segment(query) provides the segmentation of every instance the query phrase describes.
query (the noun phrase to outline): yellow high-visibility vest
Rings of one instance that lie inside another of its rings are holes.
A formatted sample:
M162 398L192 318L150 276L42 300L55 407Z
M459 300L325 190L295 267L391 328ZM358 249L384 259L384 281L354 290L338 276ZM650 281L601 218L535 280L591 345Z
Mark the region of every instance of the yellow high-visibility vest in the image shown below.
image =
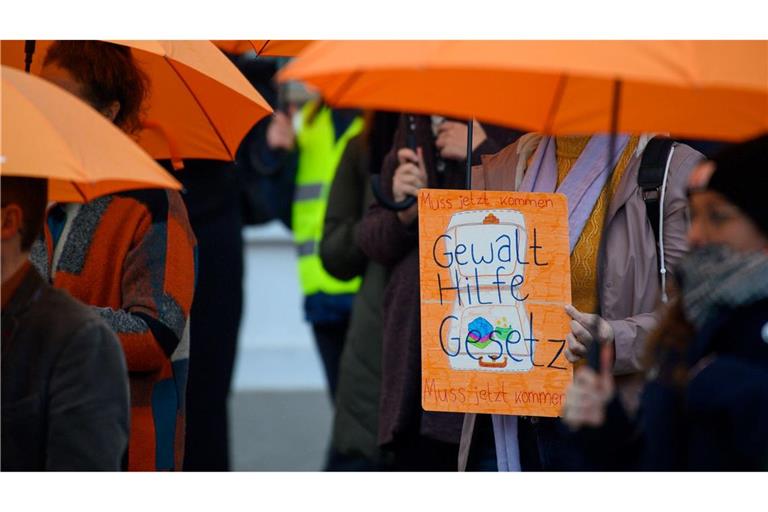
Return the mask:
M343 153L349 140L362 132L364 123L361 117L356 117L340 138L336 141L331 109L325 106L321 108L311 123L307 123L308 114L317 107L313 101L302 107L300 128L297 132L297 141L299 152L295 194L292 209L292 229L298 254L299 281L305 296L321 292L332 295L356 293L360 285L360 277L345 281L338 280L327 273L322 264L319 254L319 247L322 236L328 197L331 185Z

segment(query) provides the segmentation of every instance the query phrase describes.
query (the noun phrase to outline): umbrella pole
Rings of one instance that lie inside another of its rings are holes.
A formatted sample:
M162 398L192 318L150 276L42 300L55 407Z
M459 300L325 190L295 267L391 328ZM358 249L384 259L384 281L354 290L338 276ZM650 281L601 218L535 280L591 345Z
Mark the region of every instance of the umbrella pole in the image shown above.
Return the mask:
M285 90L285 84L279 84L277 92L277 100L276 111L283 112L287 112L286 104L286 96L287 94Z
M619 106L621 98L621 81L617 79L618 80L614 80L613 86L611 112L611 114L609 148L608 158L609 172L609 180L614 171L614 167L613 162L616 144L618 129L618 122Z
M279 83L277 90L277 101L276 110L286 113L288 112L287 103L287 83ZM285 66L287 59L277 58L277 64L278 70Z
M466 170L466 189L469 190L472 188L471 180L472 154L473 128L473 119L469 119L467 122L467 147Z
M605 186L609 186L612 176L615 171L614 156L618 132L618 123L619 109L621 98L621 88L622 84L619 79L615 79L613 83L610 126L609 145L607 159L607 164L609 167L608 175ZM599 372L601 369L600 355L602 347L599 343L593 343L588 349L586 359L589 366L594 370ZM602 260L607 256L604 254L605 248L605 236L601 236L600 247L598 253L598 269L602 263ZM598 310L600 315L604 314L600 310L602 302L602 284L599 271L597 288ZM603 220L602 233L604 234L608 219L606 214ZM596 322L588 328L593 332L597 332L597 327ZM615 162L618 163L618 157Z
M25 72L30 73L31 65L36 46L36 40L25 40Z

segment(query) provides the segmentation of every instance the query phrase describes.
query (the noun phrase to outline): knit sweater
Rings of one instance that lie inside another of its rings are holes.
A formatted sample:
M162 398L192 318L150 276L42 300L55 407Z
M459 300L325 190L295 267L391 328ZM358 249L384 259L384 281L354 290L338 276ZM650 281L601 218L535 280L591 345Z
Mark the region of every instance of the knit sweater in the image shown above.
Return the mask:
M195 253L196 241L188 220L186 209L178 193L161 190L143 190L102 197L81 206L75 213L71 213L60 235L46 223L45 240L38 240L32 248L31 259L42 275L47 276L55 287L67 290L72 296L93 307L119 336L128 367L131 396L131 423L127 465L129 470L172 470L181 468L184 442L184 406L189 347L188 326L196 272ZM54 235L59 239L54 247Z
M598 256L601 243L604 220L608 206L634 152L638 145L639 137L633 135L630 139L606 185L601 192L577 242L571 254L572 298L573 305L582 312L598 313L597 288L597 278ZM589 142L591 136L567 136L556 138L556 156L558 175L558 186L562 182Z

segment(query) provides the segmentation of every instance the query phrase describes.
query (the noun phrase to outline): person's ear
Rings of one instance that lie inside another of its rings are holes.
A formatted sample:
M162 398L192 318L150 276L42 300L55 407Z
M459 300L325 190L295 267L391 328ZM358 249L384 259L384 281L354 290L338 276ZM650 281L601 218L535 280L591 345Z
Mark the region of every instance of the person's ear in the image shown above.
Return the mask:
M10 240L19 235L22 228L23 217L23 213L20 206L12 203L6 206L2 207L0 233L3 241Z
M120 110L121 106L118 101L113 101L106 107L100 112L104 115L112 122L114 122Z

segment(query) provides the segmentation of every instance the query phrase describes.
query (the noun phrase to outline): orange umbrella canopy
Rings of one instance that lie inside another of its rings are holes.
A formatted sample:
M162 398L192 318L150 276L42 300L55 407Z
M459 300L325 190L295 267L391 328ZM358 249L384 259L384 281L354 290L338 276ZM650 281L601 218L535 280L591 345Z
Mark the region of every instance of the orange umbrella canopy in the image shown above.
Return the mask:
M272 109L234 65L209 41L112 41L132 48L134 57L151 80L151 90L146 113L147 126L138 136L139 143L156 159L203 158L223 160L232 160L242 139L258 120L271 113ZM24 57L24 41L2 41L1 57L3 64L23 69ZM31 72L37 75L40 71L45 54L52 41L37 41Z
M616 84L620 84L617 126L619 132L669 132L676 136L730 140L748 137L768 130L768 41L317 41L279 73L279 80L300 80L317 89L333 106L444 114L460 118L475 117L485 121L548 133L571 134L609 132Z
M156 188L181 189L181 185L123 132L83 101L49 82L3 65L0 69L1 81L0 175L7 176L50 178L49 199L61 202L84 202L106 194L133 189Z
M216 40L212 41L216 46L230 54L238 55L249 52L255 52L257 56L288 57L293 57L297 55L313 41L309 40Z

